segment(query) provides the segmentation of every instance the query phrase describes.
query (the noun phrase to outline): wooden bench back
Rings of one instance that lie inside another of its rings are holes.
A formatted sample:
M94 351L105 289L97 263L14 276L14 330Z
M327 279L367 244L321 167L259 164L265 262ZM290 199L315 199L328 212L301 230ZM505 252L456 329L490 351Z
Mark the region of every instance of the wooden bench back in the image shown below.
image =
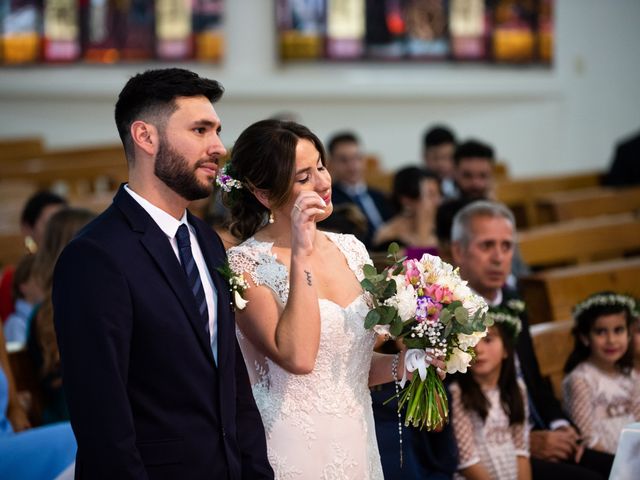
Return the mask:
M495 188L495 198L505 204L513 210L517 220L518 228L528 228L539 224L536 208L536 197L543 193L558 192L599 186L602 175L602 171L590 171L574 174L532 177L521 179L509 179L497 180Z
M37 157L10 162L0 163L0 176L5 180L17 180L28 181L36 184L38 188L46 189L58 184L63 184L63 188L71 194L84 194L98 190L112 190L120 183L127 180L128 172L127 163L121 146L106 146L52 151Z
M548 193L537 196L536 200L537 216L540 223L550 223L617 213L632 212L640 210L640 187L619 188L601 187L592 188L563 192Z
M571 333L573 326L573 320L563 320L565 321L547 322L531 325L530 330L534 348L542 376L549 379L556 397L562 401L562 381L564 377L563 369L566 361L574 346L573 337Z
M619 214L588 219L582 219L538 227L522 232L518 236L518 244L524 261L529 265L535 268L581 263L586 263L598 260L619 257L623 255L640 251L640 219L633 214Z
M519 282L523 297L527 304L531 323L562 320L571 317L573 306L595 292L604 290L608 290L633 295L640 299L640 256L626 259L620 259L598 262L543 271L521 279Z
M29 158L40 155L44 152L44 145L43 140L39 137L25 137L23 138L6 138L0 139L0 163L11 160Z

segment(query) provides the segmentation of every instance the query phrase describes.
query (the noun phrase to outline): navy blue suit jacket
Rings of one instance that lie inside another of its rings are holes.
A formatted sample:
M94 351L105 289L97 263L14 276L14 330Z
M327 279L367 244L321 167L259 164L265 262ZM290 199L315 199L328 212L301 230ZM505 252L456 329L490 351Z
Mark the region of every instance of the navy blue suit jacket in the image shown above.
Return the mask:
M237 344L228 284L216 270L225 260L225 252L219 238L207 225L189 214L188 222L196 228L198 241L217 291L218 364L214 362L207 333L202 327L195 301L182 268L166 236L142 207L121 187L111 206L84 229L64 250L55 268L53 291L54 318L61 355L64 388L78 445L76 478L95 479L241 479L274 478L267 459L264 429L253 398L244 362Z

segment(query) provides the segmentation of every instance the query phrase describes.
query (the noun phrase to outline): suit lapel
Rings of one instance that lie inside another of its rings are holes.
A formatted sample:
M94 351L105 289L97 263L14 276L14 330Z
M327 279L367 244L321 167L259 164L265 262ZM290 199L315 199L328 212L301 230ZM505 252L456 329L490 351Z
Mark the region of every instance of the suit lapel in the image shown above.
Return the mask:
M141 233L140 241L160 270L183 308L200 345L213 364L213 358L207 333L202 327L201 320L194 297L188 285L187 279L167 237L141 206L121 187L114 200L114 204L116 204L129 220L132 230Z

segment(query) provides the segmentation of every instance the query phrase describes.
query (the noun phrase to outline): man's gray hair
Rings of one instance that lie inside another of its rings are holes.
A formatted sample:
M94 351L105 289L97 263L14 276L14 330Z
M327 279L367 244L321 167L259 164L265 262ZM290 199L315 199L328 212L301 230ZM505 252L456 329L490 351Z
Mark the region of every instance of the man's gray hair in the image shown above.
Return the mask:
M468 246L471 240L471 223L473 219L479 216L494 218L504 218L509 221L515 232L516 227L514 215L508 207L501 203L485 200L478 200L462 208L455 216L452 223L451 242L458 242L464 247Z

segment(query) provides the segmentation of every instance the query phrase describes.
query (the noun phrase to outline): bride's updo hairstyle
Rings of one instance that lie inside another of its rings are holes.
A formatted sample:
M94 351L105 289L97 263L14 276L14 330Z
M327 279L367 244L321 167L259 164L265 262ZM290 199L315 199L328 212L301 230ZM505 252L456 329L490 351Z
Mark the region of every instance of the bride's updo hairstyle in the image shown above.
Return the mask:
M313 143L319 153L322 164L326 164L325 152L320 139L306 127L294 122L269 119L257 122L246 128L239 136L233 147L226 173L242 184L242 189L234 188L222 194L223 201L230 211L231 215L230 232L242 242L253 235L268 222L269 210L259 202L254 194L257 189L266 192L273 208L278 208L289 200L295 176L295 166L296 148L299 140L305 139Z

